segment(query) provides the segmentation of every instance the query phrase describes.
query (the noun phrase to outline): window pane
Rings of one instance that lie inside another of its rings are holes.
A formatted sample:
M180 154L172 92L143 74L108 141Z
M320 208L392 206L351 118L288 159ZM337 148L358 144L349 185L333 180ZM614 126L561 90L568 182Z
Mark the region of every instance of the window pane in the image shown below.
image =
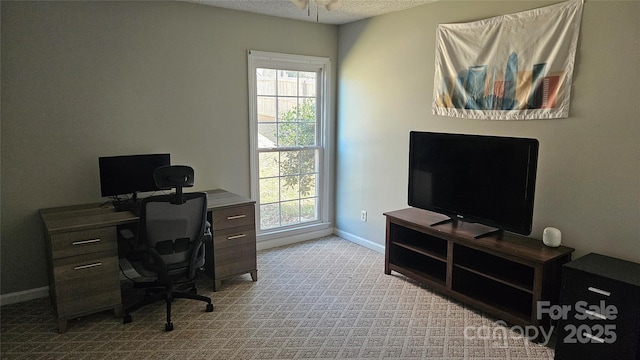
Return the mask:
M295 175L299 174L300 168L299 164L300 158L300 151L287 151L285 152L280 152L280 175Z
M298 123L278 123L278 147L287 147L296 146L298 141L298 136L297 132L298 128Z
M292 71L278 70L278 80L277 84L278 88L277 95L280 96L298 96L298 72Z
M315 150L305 150L300 152L300 173L304 174L317 173L317 156L318 152Z
M298 115L298 119L302 121L312 122L316 122L316 103L315 99L304 98L299 99Z
M279 178L268 178L260 179L259 183L260 189L260 203L262 204L271 203L279 201L280 195L279 182Z
M310 198L301 200L300 216L302 222L307 221L312 221L317 219L317 198L313 197L315 198Z
M276 95L276 70L257 68L256 71L256 77L257 95Z
M262 96L257 98L257 106L258 122L276 122L276 112L277 114L276 105L276 97L266 97Z
M303 96L316 97L316 72L299 72L299 86L300 92L299 96Z
M277 177L279 174L279 163L278 159L280 154L276 152L264 152L259 154L259 178L273 177Z
M299 178L296 174L296 176L286 176L281 178L281 183L280 200L283 201L297 199L299 198L299 189L298 182Z
M308 175L304 175L300 177L299 188L301 197L317 196L317 176L314 174L310 174Z
M260 206L260 229L268 229L275 228L280 226L280 211L279 202L274 204L268 204Z
M281 202L281 222L282 226L296 224L300 222L299 209L299 200L293 201Z
M277 136L276 134L277 128L275 124L267 123L259 123L258 126L258 148L273 148L277 146Z
M314 122L303 122L298 124L298 145L305 146L311 146L316 145L316 127Z
M296 121L298 117L297 110L297 98L278 98L278 121L283 122L287 122Z

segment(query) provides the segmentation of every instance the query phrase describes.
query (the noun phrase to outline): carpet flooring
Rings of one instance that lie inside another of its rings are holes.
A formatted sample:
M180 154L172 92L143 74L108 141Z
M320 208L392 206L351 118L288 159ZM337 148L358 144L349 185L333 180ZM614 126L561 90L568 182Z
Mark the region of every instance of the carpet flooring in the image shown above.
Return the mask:
M171 332L164 332L165 311L163 303L148 306L133 313L133 322L125 325L110 312L102 312L70 321L67 333L58 334L54 309L47 298L2 306L0 310L0 351L2 359L512 359L553 359L553 349L529 341L513 328L394 273L390 276L383 273L384 255L337 237L333 236L258 252L258 282L252 282L248 274L223 281L221 289L214 293L211 280L203 276L198 279L198 293L212 297L216 311L207 314L204 303L177 298L173 305L173 321L175 329Z

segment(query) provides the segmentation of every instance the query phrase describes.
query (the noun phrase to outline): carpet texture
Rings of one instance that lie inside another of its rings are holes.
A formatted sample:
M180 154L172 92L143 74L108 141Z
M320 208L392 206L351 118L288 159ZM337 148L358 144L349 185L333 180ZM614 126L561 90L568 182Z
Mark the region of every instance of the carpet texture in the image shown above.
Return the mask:
M252 282L248 274L224 281L219 292L213 292L211 280L202 275L198 280L198 293L212 297L216 311L207 314L204 303L181 299L174 300L172 315L175 331L164 332L165 303L150 305L133 313L133 322L125 325L109 311L71 320L67 333L58 334L54 310L47 297L1 307L0 348L2 359L513 359L553 359L553 349L529 341L514 329L446 297L433 292L395 273L390 276L383 273L384 255L337 237L326 237L319 239L258 252L258 282ZM128 300L130 293L126 292L122 295Z

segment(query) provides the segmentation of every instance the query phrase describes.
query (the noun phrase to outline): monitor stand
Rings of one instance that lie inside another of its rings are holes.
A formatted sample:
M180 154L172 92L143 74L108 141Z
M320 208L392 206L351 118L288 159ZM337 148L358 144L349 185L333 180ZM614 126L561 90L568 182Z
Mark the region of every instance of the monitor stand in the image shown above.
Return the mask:
M504 230L497 228L492 229L494 230L489 230L485 232L474 236L474 239L479 239L485 237L490 237L496 235L497 240L498 239L502 239L503 231Z

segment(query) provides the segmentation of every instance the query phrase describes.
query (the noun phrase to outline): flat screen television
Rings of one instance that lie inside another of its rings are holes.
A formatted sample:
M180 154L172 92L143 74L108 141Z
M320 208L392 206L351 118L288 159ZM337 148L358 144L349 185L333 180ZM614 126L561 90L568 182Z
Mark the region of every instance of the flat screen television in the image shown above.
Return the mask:
M153 172L156 168L161 166L170 165L170 154L145 154L143 155L134 155L99 157L99 167L101 191L102 197L116 197L120 195L132 195L134 200L138 192L146 192L159 190L155 184L153 176Z
M536 139L411 131L410 136L408 197L409 205L415 207L447 215L450 219L482 224L497 229L527 235L531 234L537 164L539 143Z

